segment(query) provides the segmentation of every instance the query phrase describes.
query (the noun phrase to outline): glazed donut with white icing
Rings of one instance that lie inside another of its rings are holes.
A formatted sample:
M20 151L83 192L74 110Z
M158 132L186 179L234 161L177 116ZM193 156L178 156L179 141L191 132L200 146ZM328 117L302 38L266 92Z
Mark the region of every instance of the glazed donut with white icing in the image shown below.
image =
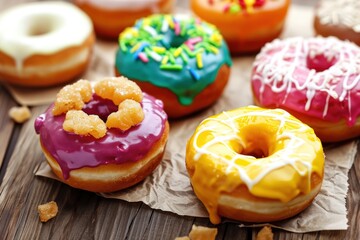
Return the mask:
M353 42L360 46L360 1L356 0L321 0L318 5L315 11L314 27L316 34L326 37L330 36L334 36L340 39L344 40L348 40Z
M89 15L93 22L96 34L101 37L111 39L117 40L119 33L123 31L127 27L133 25L137 19L156 13L170 13L173 8L174 0L121 0L115 1L93 0L72 0L76 5L82 9Z
M56 101L42 114L35 120L35 129L40 139L41 147L48 163L55 174L61 181L75 188L96 192L111 192L120 190L134 185L146 178L160 164L165 148L169 132L169 126L162 102L147 94L142 92L136 84L124 78L106 78L97 82L93 88L87 80L81 80L71 85L67 85L58 93Z
M92 24L90 18L83 12L73 5L65 2L33 2L14 6L0 13L0 79L11 84L22 86L43 87L59 84L73 79L82 73L86 68L90 59L92 49L95 39Z
M331 37L327 38L318 37L306 39L300 38L293 38L281 40L276 40L266 45L257 56L253 66L251 81L255 103L266 108L282 108L312 127L319 138L325 142L334 142L349 139L360 135L360 93L360 49L357 45Z
M324 174L324 154L321 142L310 127L281 109L265 109L254 106L249 106L223 112L202 121L188 142L186 150L186 165L195 194L202 201L208 212L212 223L217 225L221 221L220 216L248 222L265 222L282 220L294 216L309 206L320 190Z

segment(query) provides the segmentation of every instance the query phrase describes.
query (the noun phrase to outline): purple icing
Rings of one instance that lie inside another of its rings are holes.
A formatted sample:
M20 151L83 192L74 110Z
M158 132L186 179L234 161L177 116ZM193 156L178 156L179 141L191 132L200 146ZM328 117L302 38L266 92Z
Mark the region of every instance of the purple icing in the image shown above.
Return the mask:
M119 164L127 162L135 162L143 158L148 152L156 141L160 140L165 128L165 123L167 120L167 116L163 109L163 103L149 95L145 93L142 103L145 118L139 125L133 127L127 131L122 131L118 129L108 129L107 133L103 138L96 140L90 136L82 136L64 131L62 125L64 121L65 115L55 116L52 115L53 104L42 114L36 119L35 124L36 133L40 135L40 141L43 146L59 164L63 173L64 179L68 179L70 170L78 169L84 167L94 167L104 164ZM83 110L89 114L98 114L104 121L111 112L117 111L117 106L113 104L111 100L105 100L93 94L93 99L84 106Z

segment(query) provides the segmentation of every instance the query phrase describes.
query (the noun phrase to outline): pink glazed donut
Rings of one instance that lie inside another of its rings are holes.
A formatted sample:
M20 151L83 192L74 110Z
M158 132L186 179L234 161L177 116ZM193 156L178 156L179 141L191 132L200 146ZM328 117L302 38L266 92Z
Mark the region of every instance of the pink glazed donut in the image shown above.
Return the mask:
M360 113L360 48L353 43L342 41L332 37L326 38L317 37L308 39L298 38L293 38L282 40L276 40L265 45L257 56L253 66L251 81L254 100L257 105L269 108L283 108L312 127L319 138L325 142L334 142L349 139L360 135L360 121L358 117Z

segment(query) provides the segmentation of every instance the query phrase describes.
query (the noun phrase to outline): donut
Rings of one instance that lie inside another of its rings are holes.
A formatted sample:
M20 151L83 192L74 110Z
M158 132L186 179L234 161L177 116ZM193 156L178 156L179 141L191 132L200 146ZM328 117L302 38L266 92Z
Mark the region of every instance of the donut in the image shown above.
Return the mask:
M156 13L170 13L173 8L174 0L137 0L133 1L129 0L114 1L94 0L72 0L75 4L89 15L93 22L96 34L100 37L104 38L117 40L119 33L123 31L125 28L133 25L137 19Z
M207 209L211 223L218 224L221 220L220 216L236 220L248 222L266 222L282 220L296 215L309 206L320 190L324 174L324 154L321 142L314 133L313 129L282 109L266 109L254 106L247 106L221 113L203 120L197 128L187 143L186 152L186 166L194 192Z
M360 48L352 43L342 41L332 37L326 38L319 37L306 39L302 38L293 38L275 41L266 45L257 56L253 66L251 81L254 101L257 105L268 108L282 108L312 127L319 138L325 142L336 142L352 138L360 135L360 108L357 107L360 102Z
M258 52L264 44L271 41L276 38L281 34L284 24L288 9L290 4L290 0L205 0L190 0L192 11L199 17L204 20L217 26L224 37L232 54L237 54Z
M92 24L90 18L79 9L71 4L64 2L33 2L18 5L10 8L0 13L0 78L4 81L16 85L27 87L45 87L60 84L74 79L84 71L85 71L90 59L95 39Z
M117 76L122 75L136 82L144 92L148 93L163 101L165 110L170 118L180 118L201 110L213 104L221 95L228 81L232 62L227 46L219 32L215 27L199 19L184 15L153 15L137 21L135 25L121 33L119 37L119 48L116 54L115 65L115 72Z
M359 14L360 8L360 2L357 0L321 0L318 4L315 10L314 27L316 34L325 37L334 36L338 38L343 40L347 40L351 41L360 46L360 18Z
M161 101L141 91L135 83L125 78L105 78L92 87L88 80L80 80L72 85L68 85L61 89L54 103L42 114L35 121L35 129L39 137L41 147L48 163L55 174L62 182L76 188L94 192L114 192L132 186L141 181L150 174L158 166L162 159L169 132L169 124Z

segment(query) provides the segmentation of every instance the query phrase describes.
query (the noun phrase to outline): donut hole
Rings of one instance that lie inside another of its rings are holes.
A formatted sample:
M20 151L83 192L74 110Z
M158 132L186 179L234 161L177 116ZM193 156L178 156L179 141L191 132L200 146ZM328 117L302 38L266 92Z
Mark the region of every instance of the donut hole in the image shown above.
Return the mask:
M35 16L32 20L27 22L27 23L28 26L26 30L26 35L32 37L34 37L46 35L50 33L55 29L56 25L56 20L52 17L44 15L37 15L39 16Z
M180 37L174 37L170 42L171 49L172 48L177 48L181 46L185 41L185 39Z
M275 136L271 129L269 129L263 124L254 124L256 125L251 125L247 126L242 129L241 130L241 136L240 136L243 140L244 144L245 143L242 149L242 150L238 153L243 155L252 156L256 158L264 158L269 156L270 154L270 144L272 141L272 136Z
M92 99L90 102L86 103L82 110L86 113L90 115L93 114L93 115L97 115L105 122L110 114L117 111L119 107L115 105L112 101L108 99L104 99L95 94L94 93Z
M165 33L163 40L162 39L161 43L166 49L174 48L177 48L181 46L188 38L185 36L177 35L172 31L167 31L169 32Z
M337 56L332 55L330 56L326 56L326 54L318 54L314 56L313 57L310 53L307 57L306 62L308 68L311 69L315 70L316 72L320 72L324 71L328 69L335 64L338 60Z
M36 26L36 28L32 28L28 34L30 36L37 36L44 35L50 32L50 28L49 30L48 26Z
M258 159L259 158L263 158L268 157L268 153L266 149L263 149L259 147L248 147L242 151L241 154L249 156L252 156Z

